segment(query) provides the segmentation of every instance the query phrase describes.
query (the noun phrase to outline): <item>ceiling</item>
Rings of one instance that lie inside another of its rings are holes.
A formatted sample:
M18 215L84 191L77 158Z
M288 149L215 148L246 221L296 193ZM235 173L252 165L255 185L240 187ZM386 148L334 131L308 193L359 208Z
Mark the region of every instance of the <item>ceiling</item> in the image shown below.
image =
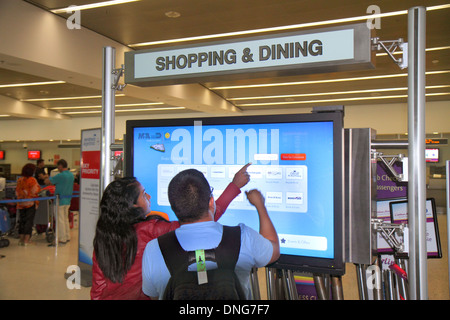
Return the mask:
M333 1L329 0L285 0L281 1L265 0L228 0L224 1L196 0L144 0L121 5L85 10L81 14L82 26L127 46L138 43L274 27L367 15L367 8L375 1L350 0ZM262 112L266 110L280 108L284 109L334 104L357 105L396 103L407 103L407 69L401 69L386 55L379 50L375 69L271 78L201 83L200 84L245 112ZM450 7L440 10L427 11L426 58L426 71L427 101L450 101ZM0 88L0 95L19 100L90 96L85 99L46 101L26 101L28 103L73 117L99 116L102 90L66 83L61 84L6 88ZM123 115L166 113L175 114L197 111L188 109L163 110L171 105L161 104L143 106L138 104L159 102L124 95L116 96L116 110ZM381 28L376 30L376 36L383 40L407 39L407 14L381 18ZM408 0L390 1L376 1L382 13L403 10L426 3L427 7L445 4L445 0ZM0 84L58 80L43 78L11 70L0 61ZM91 0L28 0L25 1L48 11L75 4L79 5L99 2ZM167 13L172 11L180 13L178 18L167 17ZM144 108L151 108L151 111L126 111ZM399 75L391 78L375 77L384 75ZM317 83L318 80L337 80L326 83ZM252 88L234 88L253 84ZM68 14L62 12L61 17L67 18ZM1 120L16 119L12 116ZM138 49L149 49L149 45ZM355 79L365 76L365 80Z

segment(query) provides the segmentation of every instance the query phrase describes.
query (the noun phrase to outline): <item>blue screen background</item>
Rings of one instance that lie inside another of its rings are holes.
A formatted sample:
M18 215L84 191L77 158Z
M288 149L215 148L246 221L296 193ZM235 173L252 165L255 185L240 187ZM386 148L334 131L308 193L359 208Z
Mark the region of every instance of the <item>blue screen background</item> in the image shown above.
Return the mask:
M281 248L281 254L334 259L334 212L333 149L333 122L326 122L279 123L220 125L202 125L202 132L212 128L219 130L225 139L227 129L266 129L269 134L268 139L268 153L270 153L270 129L278 129L279 135L279 154L288 153L301 153L306 154L306 160L279 160L278 166L301 165L307 166L307 195L308 207L306 212L280 212L268 210L272 221L279 234L292 234L325 237L327 241L327 250L311 250L292 248ZM185 129L191 135L191 164L200 159L204 165L205 159L194 158L194 125L182 127L140 127L134 128L133 138L134 148L133 174L142 184L151 198L151 209L168 213L171 220L177 219L169 206L159 206L156 200L157 186L158 164L172 164L171 151L181 141L172 141L172 132L176 129ZM235 225L243 223L258 231L259 227L257 211L237 210L228 208L219 222L225 225ZM156 145L164 145L164 152L149 148ZM245 160L235 164L244 165L251 160L246 152ZM202 152L211 142L204 140L201 148ZM225 140L222 146L225 160ZM238 147L236 142L234 147L236 153ZM249 143L244 144L247 148Z

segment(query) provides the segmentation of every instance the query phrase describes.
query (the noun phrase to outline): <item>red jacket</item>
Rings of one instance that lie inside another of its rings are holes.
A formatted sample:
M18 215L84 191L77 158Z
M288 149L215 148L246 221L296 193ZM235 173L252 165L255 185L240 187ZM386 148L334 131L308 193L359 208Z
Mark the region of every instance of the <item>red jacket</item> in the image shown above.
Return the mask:
M180 226L178 221L170 222L157 219L154 219L142 222L135 225L138 241L137 251L134 263L125 276L123 283L114 283L104 277L103 273L99 267L94 253L93 257L91 299L96 300L135 300L150 299L142 291L142 257L146 246L148 242L168 232L176 229ZM215 222L221 217L230 203L241 191L234 183L230 183L223 193L216 201L216 205Z

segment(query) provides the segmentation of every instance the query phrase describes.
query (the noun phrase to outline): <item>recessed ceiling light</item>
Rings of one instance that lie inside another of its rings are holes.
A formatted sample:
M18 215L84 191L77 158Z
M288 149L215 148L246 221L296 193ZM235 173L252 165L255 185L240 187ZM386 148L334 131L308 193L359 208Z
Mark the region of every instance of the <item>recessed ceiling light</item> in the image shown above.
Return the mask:
M102 7L109 6L124 4L132 2L141 1L139 0L113 0L109 1L106 1L76 6L71 6L63 8L56 9L50 10L51 12L56 14L59 13L64 13L76 11L80 10L84 10Z
M129 47L137 47L157 45L182 42L220 38L254 34L272 32L282 31L312 27L337 24L352 22L363 21L371 19L404 15L408 14L408 10L401 10L399 11L389 12L377 14L360 16L345 18L314 22L290 25L284 26L264 28L217 34L190 37L155 41L145 42L132 44L128 44ZM427 11L437 10L450 8L450 4L427 7Z
M177 18L181 16L182 15L178 12L174 11L167 11L169 12L165 12L165 16L169 17L170 18Z
M362 101L369 100L388 99L392 99L407 98L409 95L393 95L391 96L385 96L371 97L373 96L366 97L344 98L334 99L312 100L304 101L282 102L255 103L242 104L238 104L235 106L240 107L264 106L271 105L277 105L298 104L302 104L325 103L339 102L350 101ZM427 96L431 96L450 95L450 92L444 92L442 93L431 93L425 95Z
M131 109L127 109L115 110L115 112L131 112L150 111L159 111L174 110L185 109L185 107L169 107L165 108L151 108ZM100 110L95 110L93 111L79 111L63 112L62 114L70 115L70 114L74 115L75 114L97 114L103 112Z
M359 94L367 93L371 94L375 96L374 94L380 92L403 91L408 90L408 87L399 87L395 88L388 88L368 89L360 90L338 91L329 92L307 93L296 94L282 95L258 96L240 97L233 98L231 97L226 100L233 101L251 100L272 99L280 99L284 98L286 102L290 100L287 99L293 99L289 101L294 101L293 98L308 97L321 96L336 95ZM449 88L450 85L437 85L433 86L426 86L426 89L436 89Z
M35 101L33 102L42 101L53 101L72 100L89 99L98 98L102 98L102 95L97 95L93 96L83 96L69 97L65 97L45 98L35 98L25 99L21 99L21 101L26 102L30 102ZM115 97L125 96L125 94L116 94Z
M406 73L401 73L397 74L379 75L370 76L347 78L328 79L320 80L301 81L295 82L269 83L263 84L246 85L226 86L212 87L208 89L213 90L218 90L241 89L254 88L267 87L286 86L301 85L305 85L325 83L345 82L352 81L356 81L369 80L389 78L403 77L407 77L409 75ZM438 71L432 71L426 72L426 75L443 74L450 73L450 70L440 70Z
M102 108L102 106L100 105L91 105L89 106L78 106L58 107L52 107L48 109L52 109L59 110L70 109L83 109L98 108ZM153 103L142 103L122 104L116 104L115 107L122 107L141 106L148 106L161 105L165 103L161 102L155 102Z
M6 84L1 84L0 87L1 88L15 87L34 86L45 85L62 84L66 82L64 81L46 81L44 82L40 82L24 83Z

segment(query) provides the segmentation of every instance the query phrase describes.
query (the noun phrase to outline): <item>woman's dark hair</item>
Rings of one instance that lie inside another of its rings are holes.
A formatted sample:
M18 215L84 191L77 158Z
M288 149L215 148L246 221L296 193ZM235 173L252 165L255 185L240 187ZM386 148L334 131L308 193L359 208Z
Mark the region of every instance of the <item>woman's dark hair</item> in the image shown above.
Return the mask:
M35 172L36 166L34 164L30 163L24 165L22 169L21 175L25 177L29 177L33 176L34 172Z
M96 228L96 232L94 240L94 251L99 266L105 277L115 283L119 282L121 283L134 262L137 250L138 239L133 225L145 219L145 213L142 208L134 206L136 203L140 194L139 183L135 178L121 178L110 183L105 189L100 204L100 213Z
M189 169L180 172L170 181L168 188L168 196L171 207L180 222L192 222L200 219L209 208L209 202L211 195L211 189L209 184L202 172L194 169Z

